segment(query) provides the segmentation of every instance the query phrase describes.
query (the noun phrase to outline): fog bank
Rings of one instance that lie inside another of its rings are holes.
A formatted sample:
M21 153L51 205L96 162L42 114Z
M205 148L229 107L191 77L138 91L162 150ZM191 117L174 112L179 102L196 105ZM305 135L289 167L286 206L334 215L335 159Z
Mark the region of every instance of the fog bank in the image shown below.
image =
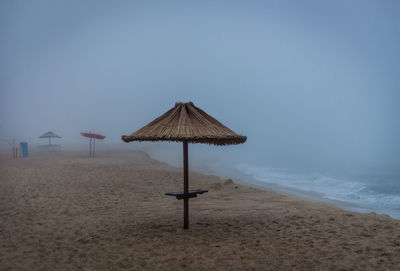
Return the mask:
M280 1L267 3L260 1L203 1L195 3L183 1L154 2L122 1L0 1L0 59L0 136L3 146L13 138L36 145L43 141L37 137L50 130L63 137L56 141L62 144L80 144L87 141L79 133L89 131L107 135L102 144L121 144L120 135L132 133L172 107L176 101L191 101L236 132L248 136L248 141L244 145L227 147L191 146L191 154L220 160L263 164L278 167L304 169L319 171L339 171L356 168L400 169L400 93L399 89L400 5L398 1L337 1L333 2L309 1ZM181 146L174 143L167 144L168 151L177 148L176 155L171 153L165 157L178 157ZM148 143L156 148L161 145Z

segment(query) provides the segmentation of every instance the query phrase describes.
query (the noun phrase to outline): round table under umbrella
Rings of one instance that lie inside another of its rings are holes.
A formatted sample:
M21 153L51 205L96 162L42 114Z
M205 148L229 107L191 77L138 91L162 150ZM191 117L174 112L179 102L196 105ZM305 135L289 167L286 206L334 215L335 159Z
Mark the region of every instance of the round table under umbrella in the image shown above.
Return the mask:
M61 138L61 137L50 131L40 136L39 138L48 138L49 142L48 146L49 145L51 145L51 138Z
M122 140L126 142L137 141L168 141L183 142L183 157L184 179L184 192L177 192L167 193L167 195L172 195L177 197L177 199L184 199L184 229L188 229L189 225L188 207L189 199L207 191L205 190L189 190L188 159L188 143L203 143L221 146L226 145L243 144L248 137L239 135L234 132L193 104L192 102L184 103L179 102L172 108L164 114L130 135L129 136L123 135Z

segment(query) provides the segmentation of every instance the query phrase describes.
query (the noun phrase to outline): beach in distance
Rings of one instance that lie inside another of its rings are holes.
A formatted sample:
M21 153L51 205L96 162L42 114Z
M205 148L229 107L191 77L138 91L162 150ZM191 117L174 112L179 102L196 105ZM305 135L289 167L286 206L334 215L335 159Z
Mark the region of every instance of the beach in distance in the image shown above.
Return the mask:
M400 220L373 213L359 213L348 211L323 203L301 199L239 184L235 179L225 179L190 171L189 182L191 189L205 189L210 191L190 200L190 229L182 229L182 202L164 193L182 190L182 170L153 159L145 152L132 150L120 151L107 150L99 152L95 158L89 158L87 152L69 151L54 153L33 153L27 158L14 160L2 152L0 160L0 270L235 270L400 270Z

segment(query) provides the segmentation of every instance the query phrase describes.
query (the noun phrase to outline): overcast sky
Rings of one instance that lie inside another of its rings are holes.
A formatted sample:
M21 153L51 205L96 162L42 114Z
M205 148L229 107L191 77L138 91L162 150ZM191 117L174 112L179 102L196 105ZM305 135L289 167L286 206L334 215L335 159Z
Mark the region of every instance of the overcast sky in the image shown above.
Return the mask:
M228 147L226 151L239 155L245 159L286 166L324 163L328 164L383 165L400 166L400 1L346 1L142 1L26 1L2 0L0 5L0 135L3 139L13 137L33 143L40 142L38 136L50 130L62 136L62 142L74 143L85 140L78 134L83 131L92 131L106 135L108 142L119 143L121 134L130 134L166 111L177 101L191 101L236 132L248 136L248 141L242 146Z

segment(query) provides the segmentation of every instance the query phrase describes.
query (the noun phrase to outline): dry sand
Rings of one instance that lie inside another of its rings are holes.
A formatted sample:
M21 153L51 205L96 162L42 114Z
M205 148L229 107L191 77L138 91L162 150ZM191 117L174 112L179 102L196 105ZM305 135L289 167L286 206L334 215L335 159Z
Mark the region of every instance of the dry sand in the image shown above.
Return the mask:
M354 213L320 203L316 203L282 195L273 192L246 187L212 176L190 172L190 188L208 188L210 192L190 200L190 230L182 230L182 201L164 195L165 192L180 191L182 186L182 171L152 159L146 154L138 151L122 152L98 152L98 157L89 160L86 153L74 152L34 154L26 159L13 160L3 157L0 162L0 270L237 270L400 270L400 222L383 215Z

